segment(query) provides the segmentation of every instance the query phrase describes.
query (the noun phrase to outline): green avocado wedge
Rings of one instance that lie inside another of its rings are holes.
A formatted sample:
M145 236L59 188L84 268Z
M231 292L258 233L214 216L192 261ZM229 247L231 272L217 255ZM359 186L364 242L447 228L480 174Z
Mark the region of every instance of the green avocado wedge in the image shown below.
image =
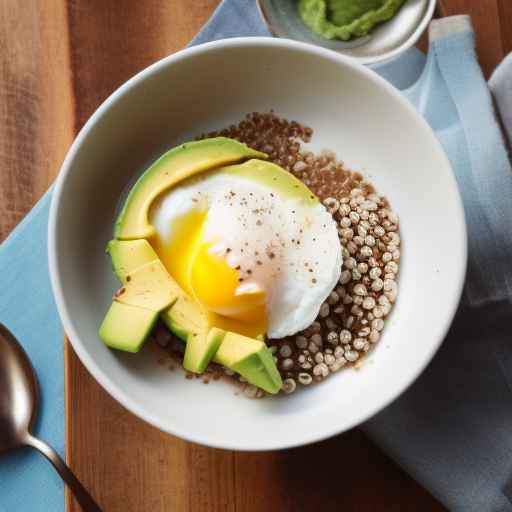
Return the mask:
M158 256L146 239L126 241L116 240L112 240L108 243L106 252L110 255L114 272L121 283L126 283L126 276L131 272L145 264L158 259Z
M266 158L265 154L252 149L246 145L232 139L221 137L215 137L198 141L188 142L170 150L153 163L138 180L131 190L117 219L114 230L114 237L119 240L129 240L146 239L155 234L153 226L149 223L148 216L149 210L154 200L161 194L177 183L200 172L222 166L237 163L252 158Z
M272 394L276 394L281 388L283 383L281 377L273 359L272 353L265 343L259 340L243 336L236 333L229 332L225 332L219 347L214 357L214 361L238 373L250 383ZM218 337L222 334L217 333Z
M108 347L115 349L135 353L139 351L152 330L158 318L158 312L147 309L129 305L114 301L111 305L99 329L99 336Z
M167 271L160 260L156 259L145 264L126 275L126 284L116 293L115 300L122 303L129 305L147 309L159 313L176 302L181 291L177 284Z
M224 335L224 331L216 328L210 328L207 333L201 332L194 333L194 332L189 333L187 340L187 344L184 357L183 365L186 370L196 373L203 373L208 365L215 355L219 347L223 340Z
M161 311L169 307L176 302L180 290L163 266L159 259L155 259L126 274L124 286L117 292L111 305L99 329L99 335L106 345L113 348L130 352L138 352L149 335L156 322Z
M209 327L207 313L198 303L193 300L173 281L173 290L177 297L172 307L163 309L160 313L160 318L175 335L187 343L184 365L185 369L197 373L202 373L210 361L212 356L208 337ZM121 282L126 283L127 276L137 271L142 267L158 260L158 256L146 239L129 241L113 240L108 243L107 251L111 257L114 271ZM118 298L123 299L123 294Z
M318 199L304 183L287 171L277 165L267 161L258 159L251 159L243 163L224 167L218 170L222 174L250 179L250 180L263 185L280 194L283 198L296 199L306 206L315 206L319 203Z

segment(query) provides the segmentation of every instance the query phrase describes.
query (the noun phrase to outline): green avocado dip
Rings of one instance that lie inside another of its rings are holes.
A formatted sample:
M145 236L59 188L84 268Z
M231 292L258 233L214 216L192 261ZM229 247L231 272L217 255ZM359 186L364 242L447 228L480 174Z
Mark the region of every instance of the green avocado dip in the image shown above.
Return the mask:
M315 33L329 39L339 39L346 41L354 37L359 37L367 35L375 25L387 21L395 15L406 0L299 0L299 12L305 24Z

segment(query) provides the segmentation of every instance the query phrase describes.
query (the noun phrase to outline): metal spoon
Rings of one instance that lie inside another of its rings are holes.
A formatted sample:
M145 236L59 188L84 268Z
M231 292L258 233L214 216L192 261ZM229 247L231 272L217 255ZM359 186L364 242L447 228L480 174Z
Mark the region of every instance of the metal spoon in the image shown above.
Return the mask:
M35 372L25 352L14 336L4 325L0 323L0 454L24 446L29 446L39 451L49 460L66 483L85 512L102 512L94 500L54 449L32 435L30 431L36 416L39 399L38 385Z

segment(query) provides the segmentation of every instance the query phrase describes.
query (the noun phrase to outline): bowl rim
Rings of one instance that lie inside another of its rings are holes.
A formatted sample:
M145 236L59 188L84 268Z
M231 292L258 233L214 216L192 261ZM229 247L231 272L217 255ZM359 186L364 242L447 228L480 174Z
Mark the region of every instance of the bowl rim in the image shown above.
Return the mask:
M181 50L156 62L139 72L119 87L98 107L79 132L67 153L55 182L50 208L48 226L48 256L50 280L58 311L66 334L80 360L95 379L118 403L143 420L160 430L188 441L216 448L246 451L275 450L301 446L326 439L350 429L368 420L404 393L423 371L430 362L442 343L454 318L462 294L467 264L467 230L462 201L450 163L440 143L427 123L401 93L377 74L351 58L317 46L292 40L264 37L243 37L214 41ZM69 312L63 288L61 271L58 266L57 247L57 222L66 182L71 172L76 155L96 123L127 91L155 73L182 60L204 53L232 48L246 48L255 46L295 50L329 60L335 65L347 66L382 88L432 134L432 143L437 146L440 158L444 159L450 176L457 215L454 224L459 226L460 256L460 265L452 277L454 296L451 306L445 313L440 331L441 335L433 339L429 352L413 372L406 375L379 405L371 407L362 412L349 423L342 426L328 424L312 432L304 432L299 438L277 441L263 437L250 443L240 442L235 439L225 442L192 434L174 425L164 422L144 409L101 370L82 342Z

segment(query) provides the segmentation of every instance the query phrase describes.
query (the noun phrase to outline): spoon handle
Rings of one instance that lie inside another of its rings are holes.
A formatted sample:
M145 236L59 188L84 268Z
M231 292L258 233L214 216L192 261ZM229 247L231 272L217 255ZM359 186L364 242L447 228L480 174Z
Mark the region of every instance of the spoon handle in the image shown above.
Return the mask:
M55 450L42 441L30 435L26 439L26 444L29 446L34 448L44 455L52 464L62 478L69 487L84 512L102 512L101 508L96 503L92 497L61 458Z

